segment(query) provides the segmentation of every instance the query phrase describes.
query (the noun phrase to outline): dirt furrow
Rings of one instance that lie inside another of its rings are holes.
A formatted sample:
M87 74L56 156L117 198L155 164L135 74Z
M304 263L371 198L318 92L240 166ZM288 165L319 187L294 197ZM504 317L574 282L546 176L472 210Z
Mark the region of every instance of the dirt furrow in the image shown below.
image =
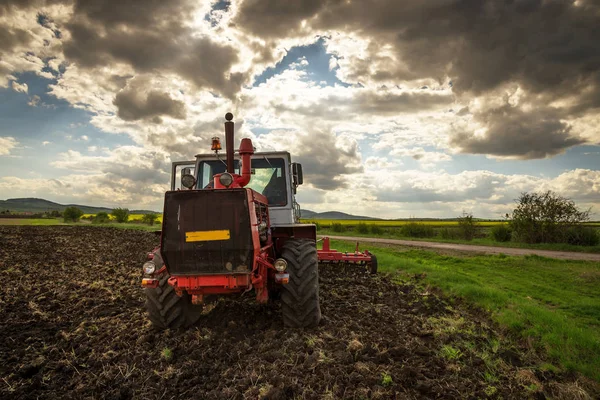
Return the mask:
M493 324L481 312L471 311L412 283L397 284L384 276L373 276L358 268L323 267L320 271L323 324L314 330L284 329L278 304L256 305L251 292L239 298L225 298L205 313L195 329L154 333L143 311L144 294L140 284L143 255L157 244L158 237L147 232L89 227L0 227L0 338L0 397L20 399L66 398L147 399L199 398L203 399L452 398L539 398L566 393L579 383L574 378L532 368L519 347L499 336Z

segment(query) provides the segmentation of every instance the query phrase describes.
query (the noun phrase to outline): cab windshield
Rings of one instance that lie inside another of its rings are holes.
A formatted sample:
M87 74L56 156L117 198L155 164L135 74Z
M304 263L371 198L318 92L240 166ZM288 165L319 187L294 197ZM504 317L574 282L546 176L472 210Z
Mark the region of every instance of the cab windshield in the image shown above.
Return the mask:
M285 161L281 158L258 158L252 160L252 173L250 181L246 187L250 188L266 196L269 201L269 205L276 206L285 206L287 202L285 172ZM198 178L198 189L209 188L213 188L213 175L226 172L226 164L220 160L211 160L209 161L201 161L199 165ZM235 159L234 164L235 173L239 175L241 162Z

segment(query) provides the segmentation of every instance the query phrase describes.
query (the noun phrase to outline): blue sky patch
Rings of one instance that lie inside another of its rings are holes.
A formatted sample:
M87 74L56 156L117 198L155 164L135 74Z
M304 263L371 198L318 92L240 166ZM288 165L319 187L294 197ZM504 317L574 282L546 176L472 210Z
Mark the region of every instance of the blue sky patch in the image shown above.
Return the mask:
M309 79L317 83L324 82L328 86L333 86L337 84L345 87L352 86L336 78L335 70L329 70L329 63L332 56L326 52L323 38L319 38L315 43L305 46L296 46L289 49L283 59L273 67L268 68L261 74L256 77L254 83L254 87L264 83L270 78L277 75L290 68L291 64L295 63L305 58L308 63L307 71Z

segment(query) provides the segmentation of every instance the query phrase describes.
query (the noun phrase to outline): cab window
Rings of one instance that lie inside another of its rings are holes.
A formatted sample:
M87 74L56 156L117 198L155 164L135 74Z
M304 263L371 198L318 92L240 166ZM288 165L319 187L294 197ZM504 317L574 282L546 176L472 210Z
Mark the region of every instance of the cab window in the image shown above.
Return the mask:
M285 206L287 202L286 180L285 173L285 160L281 158L258 158L252 160L252 173L250 182L246 187L250 188L266 196L269 201L269 205L276 206ZM213 175L226 172L226 165L220 160L202 161L199 166L198 188L212 188ZM235 160L235 173L240 174L240 164L239 160Z

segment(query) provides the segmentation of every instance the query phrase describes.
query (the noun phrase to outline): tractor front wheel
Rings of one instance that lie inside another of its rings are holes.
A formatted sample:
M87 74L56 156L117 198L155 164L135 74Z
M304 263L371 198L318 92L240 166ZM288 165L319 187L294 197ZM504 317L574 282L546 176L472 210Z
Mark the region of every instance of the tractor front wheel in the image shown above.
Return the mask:
M201 315L203 307L200 305L192 305L191 298L186 292L181 297L177 295L173 287L168 284L169 274L165 271L158 276L159 284L157 288L145 288L146 298L145 306L153 326L157 330L185 328L190 326L197 322Z
M319 296L318 256L315 241L308 239L288 239L283 246L281 257L287 261L287 273L289 273L289 283L282 286L281 293L283 321L286 327L297 328L314 328L320 323L321 315Z

